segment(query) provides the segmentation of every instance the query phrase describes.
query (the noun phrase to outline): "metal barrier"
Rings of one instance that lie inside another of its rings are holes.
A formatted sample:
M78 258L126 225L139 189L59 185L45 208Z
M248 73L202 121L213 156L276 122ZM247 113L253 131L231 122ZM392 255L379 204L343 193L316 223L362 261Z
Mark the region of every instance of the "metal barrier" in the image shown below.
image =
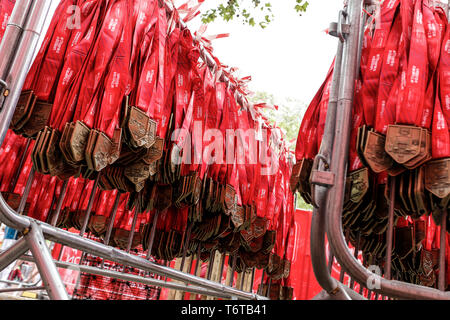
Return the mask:
M210 280L214 259L210 259L208 277L204 278L158 264L149 260L155 232L155 227L151 232L147 257L143 258L130 253L134 232L131 232L128 241L128 251L120 250L108 245L114 220L109 224L104 244L85 237L86 228L88 224L97 186L97 180L90 196L87 212L80 233L75 234L55 227L68 184L63 185L61 195L57 203L57 209L49 224L22 215L34 175L33 170L30 175L17 212L11 208L0 194L0 222L19 231L23 236L12 246L0 254L0 271L17 259L27 259L35 262L39 270L44 286L51 300L65 300L70 299L56 267L71 268L77 270L162 287L227 299L267 300L268 298L252 292L248 292L232 287L233 281L226 285ZM2 86L0 94L0 145L3 143L18 101L22 87L31 64L52 0L17 0L0 48L0 82ZM49 240L95 256L167 278L163 280L109 271L101 268L70 264L54 261L45 240ZM116 200L112 215L116 214L120 193ZM167 281L168 278L185 283L179 284ZM29 249L33 257L23 256ZM182 259L182 271L186 255L186 249ZM235 270L231 271L231 279L234 278ZM203 59L209 59L206 50ZM196 271L200 260L198 255ZM36 290L43 289L37 286ZM137 222L135 217L133 225Z
M450 292L445 292L445 272L439 272L439 290L431 288L393 280L391 276L391 255L393 239L393 229L395 197L391 193L389 208L389 216L387 234L387 245L384 277L373 273L367 269L358 261L356 256L359 248L355 248L355 255L351 254L343 233L342 216L345 184L350 136L352 108L357 68L360 63L364 22L362 18L363 8L367 13L375 3L374 1L356 0L349 0L344 9L339 15L339 22L330 25L330 34L339 38L337 55L324 136L319 154L315 160L315 168L328 183L311 180L313 187L312 193L315 204L311 229L311 254L315 276L324 290L315 299L321 300L366 299L360 295L362 288L373 282L379 284L368 293L369 300L374 292L376 297L407 299L450 299ZM325 233L329 242L331 250L329 257L335 257L342 269L339 282L331 276L330 271L333 260L327 262L325 248ZM444 270L445 265L446 233L441 231L440 248L440 270ZM344 285L342 281L346 272L352 278L349 286ZM447 212L443 215L441 228L446 229ZM353 290L355 282L359 283L361 287L359 294ZM395 178L391 180L391 192L394 191L396 180ZM448 9L448 4L439 4Z

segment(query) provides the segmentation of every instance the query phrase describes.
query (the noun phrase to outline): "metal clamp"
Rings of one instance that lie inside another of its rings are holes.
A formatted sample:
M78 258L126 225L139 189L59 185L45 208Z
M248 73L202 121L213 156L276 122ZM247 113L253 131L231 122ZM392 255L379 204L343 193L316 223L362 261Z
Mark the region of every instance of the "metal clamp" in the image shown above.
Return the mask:
M315 186L317 185L328 188L334 186L335 176L332 172L319 170L319 166L320 162L318 161L322 160L324 164L324 169L329 169L329 165L328 160L325 156L321 154L317 154L314 160L310 177L311 191L311 200L312 204L315 208L319 208L319 206L316 202L315 195Z

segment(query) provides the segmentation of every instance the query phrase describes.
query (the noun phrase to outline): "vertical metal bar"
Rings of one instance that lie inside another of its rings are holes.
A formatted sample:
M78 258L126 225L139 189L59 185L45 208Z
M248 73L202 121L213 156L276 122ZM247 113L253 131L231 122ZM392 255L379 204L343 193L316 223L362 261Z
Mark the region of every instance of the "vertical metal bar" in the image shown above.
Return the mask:
M65 180L63 183L61 190L60 196L59 196L55 212L52 217L51 222L50 224L55 227L59 218L60 213L62 206L67 190L69 180Z
M212 271L214 266L215 256L215 254L216 250L211 250L209 262L207 275L207 279L210 280L211 278Z
M270 298L270 292L271 288L272 280L273 279L269 278L268 288L267 289L267 293L266 297Z
M237 259L237 255L235 252L233 255L232 265L231 274L229 281L228 286L233 287L234 279L235 268Z
M196 261L195 267L194 270L194 274L197 275L198 273L198 269L201 263L201 259L200 257L201 253L201 249L199 244L196 255L197 256Z
M93 205L98 186L98 184L100 176L101 173L98 173L96 178L94 184L89 200L87 209L86 213L82 227L80 231L80 236L83 237L86 231L88 223L90 218L91 212Z
M264 282L265 270L263 269L261 277L260 288L259 286L258 294L261 295L263 294L263 288Z
M313 214L311 223L310 244L311 257L314 274L321 287L329 293L335 291L338 285L335 279L330 276L330 269L325 257L325 241L326 219L326 204L328 192L328 188L317 185L312 189L312 194L318 207L313 207ZM327 111L323 140L322 140L319 153L329 162L333 147L336 123L336 113L339 95L339 91L341 83L341 77L343 57L343 52L345 43L339 40L335 62L331 87L329 103ZM325 165L320 161L318 169L324 171Z
M11 17L6 28L4 38L0 46L0 77L3 80L7 82L10 93L6 99L0 114L0 146L3 142L9 126L26 77L34 56L34 52L38 44L39 38L49 11L51 0L41 0L39 1L17 1Z
M12 180L11 181L9 188L9 192L12 193L13 193L15 187L20 176L23 166L25 162L28 150L30 146L31 140L32 139L27 139L25 149L22 154L18 168Z
M134 237L136 225L137 223L138 212L137 209L133 217L132 226L128 240L126 252L129 253L131 249L132 243Z
M241 272L241 279L239 289L242 290L243 290L243 287L246 274L245 269Z
M221 285L222 281L223 273L224 269L226 254L224 253L222 253L221 260L221 262L219 274L220 275L218 283L219 282Z
M35 173L34 169L32 168L29 175L21 200L18 207L17 212L19 214L23 214L26 205L26 201L28 198L31 188Z
M69 300L66 290L56 266L53 261L50 251L45 242L41 229L36 222L32 222L30 230L24 235L26 242L27 242L34 257L43 282L51 299L54 300Z
M448 209L444 209L442 215L441 225L440 232L440 240L439 263L439 268L438 285L438 289L442 291L446 291L446 285L445 287L447 273L446 272L446 257L445 253L446 253L447 230L447 221Z
M331 250L331 248L329 248L328 253L329 253L328 256L329 257L328 262L328 272L331 276L332 270L332 269L334 261L334 256Z
M342 58L342 71L336 113L336 122L332 156L330 169L334 175L334 185L328 190L326 224L328 240L336 257L339 257L339 250L348 250L348 248L341 248L336 246L336 241L346 247L342 229L342 213L344 194L344 186L347 172L348 154L351 126L351 117L355 87L355 82L358 68L359 50L361 50L360 35L362 8L362 0L354 0L349 2L349 18L351 29L349 34L344 44ZM336 233L338 233L339 240L334 239ZM344 266L339 259L337 259L342 267ZM336 227L339 232L334 232ZM338 224L333 220L339 220Z
M190 224L187 229L187 230L185 234L185 238L183 246L182 260L181 261L180 270L183 270L185 262L187 251L188 246L190 241L191 230L192 228L192 224Z
M344 271L341 265L340 275L339 278L339 282L343 283L344 281L345 272Z
M255 276L255 272L256 268L254 268L256 267L252 268L252 274L251 279L250 288L249 292L253 292L253 288Z
M156 232L156 226L159 216L160 212L157 210L155 213L152 224L152 228L149 236L148 249L146 259L149 260L151 256L151 252L153 247L155 234Z
M358 231L357 236L357 241L354 254L355 259L359 258L358 257L360 246L361 235L360 231ZM352 276L350 283L350 288L353 289L355 281L353 277Z
M118 209L121 194L122 193L118 192L117 196L116 196L111 215L109 219L109 221L105 236L104 240L104 244L107 245L109 245L110 240L112 232L113 227L114 225L115 219Z
M391 177L390 186L389 212L388 221L388 227L386 237L386 256L384 272L385 277L387 280L391 280L391 271L392 253L393 239L394 217L395 195L396 181L396 177Z
M27 21L31 4L29 0L17 0L15 4L14 8L7 24L3 38L0 47L0 55L2 58L0 61L0 78L3 79L6 77L17 50L24 27Z

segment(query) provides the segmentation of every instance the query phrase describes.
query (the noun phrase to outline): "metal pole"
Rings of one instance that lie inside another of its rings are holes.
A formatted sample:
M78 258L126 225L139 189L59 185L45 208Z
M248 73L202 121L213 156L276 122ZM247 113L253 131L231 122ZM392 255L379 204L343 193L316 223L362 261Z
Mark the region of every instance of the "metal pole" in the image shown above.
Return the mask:
M95 195L97 191L98 184L100 176L101 173L98 173L97 177L96 177L92 191L90 196L86 213L82 227L80 231L80 236L83 237L86 231L88 223L90 218L91 212L93 205L95 197Z
M207 275L207 279L210 280L214 264L215 258L215 250L211 250L209 262Z
M225 253L222 253L221 258L221 262L219 274L220 275L219 280L219 281L217 282L222 283L222 280L224 268L226 255Z
M149 260L151 256L151 252L153 247L154 239L156 231L156 226L159 216L159 212L158 209L155 213L154 218L152 224L152 228L149 237L148 249L146 259Z
M25 149L22 154L18 168L15 175L11 181L11 183L9 189L10 193L14 193L14 189L20 176L20 174L26 159L28 150L31 142L31 139L27 139Z
M4 270L7 267L25 253L29 250L28 244L24 238L21 238L18 240L7 249L0 254L0 271Z
M138 214L137 209L134 215L132 224L132 228L130 232L129 238L128 239L127 248L126 252L129 253L131 249L132 243L134 237L137 220Z
M180 268L180 270L183 270L185 262L187 251L188 246L190 241L191 230L192 228L192 224L190 224L187 229L187 231L185 235L185 239L183 245L183 250L181 263Z
M22 87L34 57L34 53L37 47L41 33L51 5L51 0L28 1L20 0L16 2L12 15L5 31L5 37L0 46L0 76L2 80L6 82L9 95L5 98L2 109L0 113L0 146L3 142L20 96Z
M107 245L109 245L110 240L117 212L121 195L121 194L122 193L118 192L117 196L116 196L111 215L110 217L108 226L104 240L104 244Z
M252 268L252 273L250 287L250 291L248 292L253 292L253 287L254 283L255 273L256 268L254 268L256 267Z
M312 190L312 194L318 207L314 207L311 224L310 243L311 259L315 276L320 285L329 293L338 293L338 285L336 280L330 276L330 266L326 263L325 250L326 210L326 202L328 191L327 187L316 185ZM330 95L324 131L324 135L322 140L319 154L329 162L333 146L334 133L336 124L335 122L338 96L340 85L344 43L338 40L338 47L336 56ZM318 169L324 171L325 165L320 161Z
M267 295L266 295L269 299L270 297L270 292L271 288L272 280L273 279L269 278L268 288L267 291Z
M206 294L211 296L215 296L220 298L229 299L231 296L217 291L205 289L198 286L191 286L180 284L173 282L167 282L150 278L143 277L131 274L123 273L111 270L103 269L96 267L81 265L59 261L55 261L56 267L78 271L85 273L108 277L132 282L141 283L151 286L163 287L168 289L181 290L188 292L199 294ZM20 258L23 260L33 262L35 261L33 257L27 255Z
M0 293L16 292L21 291L32 291L41 290L45 290L46 288L42 286L43 287L26 287L12 288L0 289Z
M24 237L34 257L43 282L51 299L54 300L69 300L66 290L59 273L54 263L50 252L45 242L45 240L38 224L33 222L31 227L27 233L26 231Z
M259 286L258 294L261 295L263 294L263 288L264 282L265 270L263 269L261 277L260 288Z
M3 59L0 59L0 75L1 79L5 79L15 57L17 52L17 48L20 43L20 39L22 35L25 25L28 19L30 8L34 0L17 0L14 6L14 10L13 10L8 22L0 47L0 55Z
M232 265L231 274L228 285L229 287L233 287L234 279L235 268L237 259L237 255L235 252L233 255Z
M59 218L60 213L62 206L67 190L69 180L65 180L63 183L61 191L57 204L56 210L52 218L51 223L52 226L56 226L57 222Z
M393 240L394 218L395 196L396 181L396 177L391 177L390 189L389 210L388 223L388 227L386 235L386 255L384 275L386 279L391 280L391 272L392 252Z
M246 274L245 270L244 269L241 273L241 279L239 289L242 290L243 290L243 287Z
M447 221L448 209L444 209L442 215L441 225L440 232L440 240L439 263L439 267L438 288L439 290L444 291L446 290L446 275L447 277L446 270L446 255L447 227Z
M355 260L356 258L357 260L360 247L360 242L361 234L359 230L357 234L357 241L354 254ZM350 288L353 290L355 281L353 277L352 276L350 283Z
M360 35L362 4L362 0L350 0L348 17L351 25L350 33L343 43L342 54L342 68L339 83L339 88L335 122L333 148L331 159L331 171L334 175L334 184L329 190L327 194L327 200L328 208L323 206L322 210L327 210L326 221L320 223L330 229L330 216L329 212L333 209L339 212L340 218L342 214L344 186L345 182L347 165L349 137L351 127L350 125L354 91L354 85L356 78L360 46ZM318 271L316 276L325 290L329 293L344 292L343 290L339 290L337 284L332 281L328 273ZM333 253L336 255L336 250L332 245L329 239ZM311 240L311 246L313 246L314 235ZM339 225L342 230L342 223L340 219ZM323 237L320 237L320 242L323 242ZM321 270L326 268L322 266ZM344 268L341 263L341 268Z
M33 180L34 180L35 172L33 168L31 168L30 174L27 180L23 195L22 194L21 200L18 207L17 212L19 214L23 214L26 204L26 200L28 199L29 193L30 192Z

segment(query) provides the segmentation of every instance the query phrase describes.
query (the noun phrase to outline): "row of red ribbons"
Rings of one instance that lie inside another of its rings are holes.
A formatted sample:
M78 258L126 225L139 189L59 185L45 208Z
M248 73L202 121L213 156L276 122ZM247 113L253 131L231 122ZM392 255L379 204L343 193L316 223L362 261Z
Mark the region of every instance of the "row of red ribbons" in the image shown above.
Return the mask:
M386 254L386 234L390 201L395 200L394 248L392 262L393 274L397 279L437 288L437 275L445 270L439 270L440 229L443 213L449 209L450 189L450 30L446 13L443 8L427 0L385 0L373 13L365 12L366 21L360 66L355 86L347 179L346 184L343 217L343 224L347 240L363 251L366 266L373 265L384 267ZM308 108L301 125L296 146L296 162L291 179L291 189L299 192L305 200L311 202L309 178L313 160L318 153L323 136L334 68L332 66L325 81ZM446 287L450 282L450 264L449 235L447 234L446 266L447 276ZM450 231L450 221L447 217L447 229L442 232ZM390 199L392 191L395 199Z
M132 248L142 245L147 251L154 220L156 228L151 254L158 259L171 260L182 255L186 246L188 255L200 252L206 261L214 250L237 256L235 269L239 271L249 268L263 268L279 290L275 297L292 297L288 279L294 238L293 232L294 196L289 189L292 160L280 129L270 124L260 111L264 104L252 105L246 99L248 92L245 85L249 78L238 79L230 69L213 56L209 37L203 36L204 28L193 35L181 22L180 12L186 13L185 22L197 14L198 5L186 4L178 10L170 10L159 0L61 0L57 8L36 58L28 74L11 125L1 150L1 190L11 206L17 209L32 169L35 173L23 213L41 221L52 221L59 199L63 196L61 209L56 223L58 227L81 229L94 191L94 199L87 230L102 238L112 222L113 228L110 244L126 249L131 229L135 225ZM1 12L11 9L15 1L1 0ZM215 61L215 67L207 66L205 54ZM116 198L119 206L112 220ZM66 182L66 193L61 193Z

